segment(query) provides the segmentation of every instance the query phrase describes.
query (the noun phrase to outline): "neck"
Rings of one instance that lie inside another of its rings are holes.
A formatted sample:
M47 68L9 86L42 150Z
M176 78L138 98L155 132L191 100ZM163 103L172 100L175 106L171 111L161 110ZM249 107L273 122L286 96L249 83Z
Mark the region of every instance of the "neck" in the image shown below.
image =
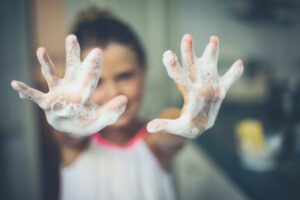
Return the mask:
M143 125L144 124L140 121L136 119L129 124L123 127L116 127L110 126L102 130L101 131L101 136L107 140L117 144L126 144L134 137L137 132Z

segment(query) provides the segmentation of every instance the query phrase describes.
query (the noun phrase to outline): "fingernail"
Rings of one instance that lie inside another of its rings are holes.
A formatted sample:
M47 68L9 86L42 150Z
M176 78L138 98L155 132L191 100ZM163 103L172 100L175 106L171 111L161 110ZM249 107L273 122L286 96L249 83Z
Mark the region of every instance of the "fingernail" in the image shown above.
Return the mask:
M17 81L13 80L11 83L12 88L14 89L18 88L18 84Z

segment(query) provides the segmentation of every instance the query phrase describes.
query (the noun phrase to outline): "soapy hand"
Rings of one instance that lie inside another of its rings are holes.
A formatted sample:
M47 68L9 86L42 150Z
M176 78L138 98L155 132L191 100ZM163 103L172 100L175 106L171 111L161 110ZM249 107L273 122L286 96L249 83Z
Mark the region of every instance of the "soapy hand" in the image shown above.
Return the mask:
M213 126L221 104L228 90L231 86L243 73L243 64L241 60L237 60L223 76L219 76L217 68L219 45L218 37L214 36L211 36L210 40L201 57L197 58L194 53L192 37L188 34L183 36L181 44L181 53L183 66L181 67L175 54L170 50L165 52L163 56L163 62L169 75L175 82L184 99L184 104L179 118L173 120L169 119L155 119L148 123L147 128L149 132L167 132L187 138L195 138L200 135L206 130Z
M119 116L124 112L127 101L127 97L121 95L114 98L102 106L98 105L90 99L92 93L96 87L100 76L101 67L101 63L103 55L101 50L97 48L93 49L88 55L82 63L80 59L80 48L76 36L70 34L66 39L66 69L64 77L62 78L57 75L55 68L45 48L41 47L37 50L37 56L42 68L42 73L49 87L49 92L45 93L29 87L23 83L18 81L12 81L11 86L19 92L20 97L31 100L44 110L46 115L47 120L50 125L57 130L63 132L76 136L86 136L96 132L111 124L115 123Z

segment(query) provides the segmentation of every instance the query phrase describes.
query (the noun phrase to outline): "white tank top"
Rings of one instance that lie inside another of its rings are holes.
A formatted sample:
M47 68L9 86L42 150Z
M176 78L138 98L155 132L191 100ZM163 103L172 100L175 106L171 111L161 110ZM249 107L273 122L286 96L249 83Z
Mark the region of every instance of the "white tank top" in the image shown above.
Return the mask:
M143 138L147 133L144 126L133 138L127 145L116 145L105 139L99 134L93 135L91 143L87 149L76 159L72 165L61 169L61 190L60 199L63 200L175 200L175 194L170 175L162 169L156 158L145 143Z

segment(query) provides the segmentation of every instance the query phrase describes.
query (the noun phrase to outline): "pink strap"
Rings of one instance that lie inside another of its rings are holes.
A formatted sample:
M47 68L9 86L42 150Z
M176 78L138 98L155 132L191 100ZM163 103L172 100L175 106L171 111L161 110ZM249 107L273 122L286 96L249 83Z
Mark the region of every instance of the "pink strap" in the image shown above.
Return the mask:
M142 126L144 127L140 128L136 135L133 137L132 138L128 143L124 144L117 144L110 141L102 137L101 132L96 133L91 136L93 141L102 146L105 146L111 148L117 148L126 149L131 147L138 141L144 138L144 137L147 133L146 126Z

